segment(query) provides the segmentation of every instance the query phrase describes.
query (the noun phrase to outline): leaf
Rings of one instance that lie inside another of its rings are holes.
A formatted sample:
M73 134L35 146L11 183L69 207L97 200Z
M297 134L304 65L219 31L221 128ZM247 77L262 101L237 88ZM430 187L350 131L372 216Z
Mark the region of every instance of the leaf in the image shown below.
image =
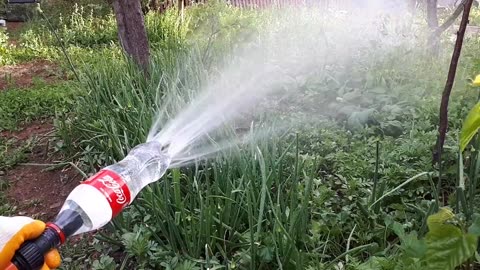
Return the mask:
M259 254L260 258L265 262L271 262L273 258L274 252L273 248L269 247L264 247L260 249Z
M400 223L396 222L393 222L392 226L391 224L392 229L397 236L398 236L402 241L405 236L405 232L403 227Z
M480 102L473 107L469 113L464 121L461 131L460 136L460 150L463 152L466 147L475 135L480 127Z
M480 256L477 251L476 253L475 251L475 258L476 262L480 262Z
M348 127L354 129L359 129L363 127L369 120L375 111L375 109L368 109L361 111L357 112L353 112L349 117L347 121Z
M427 250L427 245L425 241L421 240L418 239L418 235L415 231L413 232L408 234L402 239L402 243L401 247L405 252L407 255L413 258L420 258L424 256L426 254Z
M427 224L429 231L425 237L427 241L434 241L438 239L453 237L455 236L458 237L462 235L462 231L458 227L451 224L447 224L447 222L453 219L454 215L452 211L448 208L439 208L439 210L437 213L432 215L427 218Z
M107 255L102 255L100 258L100 260L95 260L92 264L92 269L97 270L112 270L116 268L116 266L115 262L113 258Z
M419 239L416 231L406 234L402 224L393 221L393 222L389 224L387 222L387 226L391 227L395 234L400 238L401 242L401 247L405 252L409 256L413 258L421 258L426 253L427 247L425 241Z
M468 229L468 233L476 236L480 236L480 214L475 213L473 216L473 221L471 225Z
M395 261L388 258L372 256L364 263L363 263L354 269L358 270L362 270L381 269L392 269L395 267L396 263Z
M444 207L439 209L439 210L436 214L430 215L427 219L427 225L429 229L429 235L430 233L437 234L435 233L440 233L443 228L442 226L448 221L453 219L454 217L454 213L448 208Z
M438 269L453 270L460 265L473 256L477 245L477 236L473 234L465 234L458 226L447 223L455 218L454 213L448 208L441 208L438 213L432 215L427 218L427 224L429 231L425 237L425 240L427 244L427 250L423 259L422 260L427 269Z
M442 239L436 239L428 244L428 249L425 258L426 269L437 269L452 270L463 263L471 257L473 256L477 245L477 237L467 233L466 235L446 237Z
M478 74L472 83L472 85L476 87L480 86L480 73L479 76Z
M387 93L387 89L386 89L383 87L376 87L370 90L371 93L379 94L383 94Z

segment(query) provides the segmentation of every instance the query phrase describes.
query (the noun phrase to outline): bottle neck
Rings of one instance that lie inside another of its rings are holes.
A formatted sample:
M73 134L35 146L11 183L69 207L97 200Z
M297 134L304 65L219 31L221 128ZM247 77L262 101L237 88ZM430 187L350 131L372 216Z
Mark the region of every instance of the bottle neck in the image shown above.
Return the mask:
M72 236L75 232L83 226L83 220L81 216L77 211L70 209L66 209L62 211L61 211L57 217L54 223L63 233L66 237Z

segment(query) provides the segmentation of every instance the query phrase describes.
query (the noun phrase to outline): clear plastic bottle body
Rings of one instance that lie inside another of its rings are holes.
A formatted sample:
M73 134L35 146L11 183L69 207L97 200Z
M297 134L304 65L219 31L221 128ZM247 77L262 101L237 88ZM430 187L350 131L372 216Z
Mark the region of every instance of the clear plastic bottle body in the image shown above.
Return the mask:
M132 149L128 156L119 162L104 168L116 172L127 184L131 194L131 202L145 186L160 179L165 173L171 161L170 157L162 151L163 146L159 143L155 141L151 141L140 145Z
M160 179L165 173L170 163L171 159L162 149L162 145L158 142L152 141L137 146L121 161L105 168L78 186L70 193L60 211L57 220L67 219L61 215L65 212L75 212L81 217L82 225L72 235L86 232L100 228L106 224L127 205L131 203L141 190L147 185Z

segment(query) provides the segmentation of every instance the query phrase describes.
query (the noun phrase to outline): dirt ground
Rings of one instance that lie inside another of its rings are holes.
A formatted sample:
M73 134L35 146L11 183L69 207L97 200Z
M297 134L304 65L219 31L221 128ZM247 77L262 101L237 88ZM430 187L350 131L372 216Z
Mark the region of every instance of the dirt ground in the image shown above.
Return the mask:
M25 24L24 22L7 22L7 30L8 34L13 35L19 32L21 29Z
M49 165L60 162L64 159L59 153L53 153L48 141L52 138L54 129L52 119L44 119L25 124L16 131L0 131L0 138L15 139L17 147L34 137L36 142L32 150L27 154L28 158L25 162L5 171L0 171L0 180L7 181L8 185L6 195L9 205L15 206L13 215L27 216L47 222L53 221L69 193L83 180L81 174L69 165L51 170ZM9 66L0 66L0 91L11 89L28 88L39 83L49 84L67 79L65 72L62 72L58 64L47 60L37 60ZM94 233L86 233L69 239L69 246L75 250L77 245L91 245ZM21 29L24 23L16 23L8 22L7 30L12 38L8 41L14 46L18 45L15 36ZM99 255L95 252L88 255L94 258Z
M6 27L7 33L9 36L8 44L15 46L17 45L17 41L15 37L19 34L25 23L23 22L8 22Z
M49 165L61 160L60 155L49 153L49 140L53 130L52 119L37 121L26 124L17 131L8 131L0 132L0 137L16 139L18 146L35 137L37 141L28 156L28 161L4 172L0 176L8 182L9 186L7 193L7 198L10 204L16 207L15 214L29 216L47 221L55 217L63 202L70 192L81 180L80 174L69 166L54 170L49 170ZM49 84L59 80L65 79L57 65L49 60L37 60L13 65L0 67L0 91L15 88L27 88L37 83L44 83ZM21 28L24 23L16 23L8 22L7 30L13 37Z
M60 70L59 66L51 61L45 60L37 60L23 63L19 63L15 65L1 66L0 69L0 90L7 90L11 88L27 88L39 82L50 84L59 80L66 79L65 74ZM9 41L11 45L16 46L17 44L16 36L21 30L24 25L24 22L7 22L7 31L10 37Z
M58 67L55 63L47 60L38 60L34 61L0 67L0 90L7 90L13 88L27 88L39 82L50 84L55 82L61 79L65 79Z
M52 170L46 170L49 166L46 164L53 164L60 157L54 154L48 153L48 146L49 136L53 130L53 126L50 119L46 121L36 121L26 125L19 131L13 132L2 132L1 137L14 138L20 142L35 137L39 140L28 155L28 161L18 165L4 173L1 177L7 180L9 184L9 188L7 192L7 198L12 205L16 206L15 215L25 215L47 221L53 219L58 212L63 202L73 188L78 185L81 178L78 172L69 166L62 169Z

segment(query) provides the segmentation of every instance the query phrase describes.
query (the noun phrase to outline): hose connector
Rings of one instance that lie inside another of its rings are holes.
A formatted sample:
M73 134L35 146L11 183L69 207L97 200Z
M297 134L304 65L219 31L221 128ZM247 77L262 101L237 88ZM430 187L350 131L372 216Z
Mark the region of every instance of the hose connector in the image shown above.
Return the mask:
M47 252L56 247L60 245L62 241L62 237L63 233L58 227L51 224L47 224L47 227L40 237L33 241L29 241L25 242L15 254L12 263L20 270L36 270L41 269L44 263L44 257Z

